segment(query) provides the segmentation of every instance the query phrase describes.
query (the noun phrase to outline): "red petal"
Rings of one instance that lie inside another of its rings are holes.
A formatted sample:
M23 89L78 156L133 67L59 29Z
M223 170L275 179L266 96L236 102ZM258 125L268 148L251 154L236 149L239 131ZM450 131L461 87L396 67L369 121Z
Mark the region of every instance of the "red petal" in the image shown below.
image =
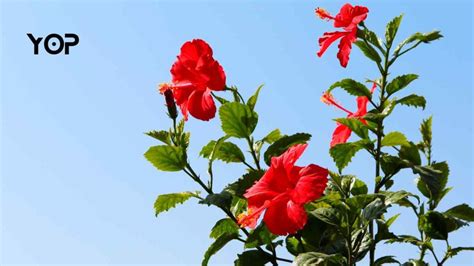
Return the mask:
M215 116L216 111L216 107L213 99L209 90L195 90L189 97L187 107L191 115L196 118L202 120L207 121L211 119Z
M273 234L282 235L292 234L299 230L303 228L306 223L307 219L307 215L302 205L297 204L287 199L283 198L276 202L272 202L271 206L268 208L264 216L263 220L268 228Z
M341 66L346 67L348 63L351 50L352 46L352 43L356 41L356 28L354 31L350 32L343 37L338 45L339 49L337 56L340 62Z
M351 134L351 130L346 126L341 124L338 124L338 125L333 133L332 140L330 144L331 148L332 147L338 144L347 142Z
M320 58L321 57L331 44L337 40L338 39L348 34L345 32L339 32L335 31L337 32L327 32L320 38L319 39L319 43L320 49L317 54Z
M319 166L311 164L306 167L300 170L299 174L301 176L292 194L292 200L297 203L304 204L312 201L320 197L323 193L326 187L327 183L328 170Z

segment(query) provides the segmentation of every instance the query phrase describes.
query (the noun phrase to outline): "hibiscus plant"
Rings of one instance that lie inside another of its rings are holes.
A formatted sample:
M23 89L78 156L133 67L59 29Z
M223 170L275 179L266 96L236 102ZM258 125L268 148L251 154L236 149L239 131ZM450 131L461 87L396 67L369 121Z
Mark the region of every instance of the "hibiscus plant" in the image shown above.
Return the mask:
M317 165L297 166L296 162L303 154L311 135L306 133L282 134L277 128L264 136L253 135L259 119L255 109L261 87L246 100L236 87L226 86L226 75L220 63L214 58L212 49L205 41L197 39L185 43L171 69L172 81L159 85L159 90L164 96L172 127L168 130L151 131L146 134L163 143L148 149L144 156L160 171L181 171L195 182L200 190L159 195L154 205L156 216L194 197L198 203L216 207L222 211L223 216L211 229L210 236L214 241L204 254L202 265L207 265L211 257L231 241L241 241L245 250L236 256L235 265L257 265L288 263L299 265L354 265L366 257L371 266L391 263L407 265L428 265L426 261L429 256L438 265L445 265L447 260L463 251L473 250L473 247L452 247L448 241L450 234L474 220L474 209L464 203L445 210L439 210L438 205L452 188L447 186L449 171L447 162L434 160L432 149L432 117L421 122L419 140L409 140L401 131L384 132L385 123L396 107L405 106L425 109L425 97L414 94L404 95L402 90L419 77L415 73L390 77L390 67L400 58L422 44L429 43L442 37L439 31L413 34L397 45L393 44L403 16L396 17L387 24L384 39L380 38L364 24L369 8L345 4L335 17L319 7L315 13L322 19L333 22L338 31L324 33L319 40L320 50L316 55L321 56L333 42L340 41L337 57L342 67L346 68L353 43L380 71L366 81L369 85L347 78L332 84L321 98L322 102L342 110L348 116L335 119L336 125L328 151L338 169L332 171ZM200 155L209 162L207 175L198 174L193 168L187 154L191 134L184 129L189 116L204 121L212 120L217 112L220 118L223 135L202 148ZM367 151L374 160L374 182L369 186L356 176L343 171L357 153ZM420 231L418 236L396 234L390 228L400 214L388 217L386 211L396 204L412 211L418 223L412 225ZM244 164L246 169L240 178L222 188L214 188L213 165L215 161ZM414 246L413 258L406 262L397 260L396 254L376 254L376 246L396 242ZM402 168L412 170L417 186L398 191L390 190ZM355 97L358 109L353 112L343 107L331 93L338 88ZM241 138L247 145L248 157L234 141ZM439 245L432 245L436 241L445 241L446 248L439 251ZM285 256L277 254L282 247L286 249ZM349 141L351 134L358 139ZM179 120L178 106L182 116ZM216 102L221 105L217 111Z

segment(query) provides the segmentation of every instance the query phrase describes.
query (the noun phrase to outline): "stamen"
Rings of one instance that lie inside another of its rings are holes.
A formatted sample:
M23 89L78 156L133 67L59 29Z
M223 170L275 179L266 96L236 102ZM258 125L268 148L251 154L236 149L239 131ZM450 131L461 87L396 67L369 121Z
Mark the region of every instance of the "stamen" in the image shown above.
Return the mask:
M321 101L326 104L331 105L332 105L349 114L350 115L354 114L353 113L343 107L336 102L334 98L330 92L325 92L321 98Z
M321 8L318 7L315 11L316 15L321 19L326 19L328 20L333 19L335 18L331 16L325 9Z

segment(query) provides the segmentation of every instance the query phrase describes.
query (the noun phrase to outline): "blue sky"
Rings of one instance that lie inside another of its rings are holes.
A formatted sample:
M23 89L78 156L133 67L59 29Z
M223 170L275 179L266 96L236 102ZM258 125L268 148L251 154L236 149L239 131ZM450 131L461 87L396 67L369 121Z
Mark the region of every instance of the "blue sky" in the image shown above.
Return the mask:
M209 42L227 74L228 84L238 86L245 96L249 96L259 84L266 84L257 105L260 121L255 134L260 137L276 127L285 133L308 132L314 136L299 164L315 163L335 169L327 150L334 124L330 119L344 115L318 101L321 94L331 83L346 77L362 80L377 77L378 70L354 49L347 69L339 67L334 46L321 58L316 57L317 37L332 26L316 18L313 11L319 5L335 13L344 2L338 1L118 1L45 1L2 1L1 6L1 231L1 264L198 264L211 241L208 234L213 222L224 216L217 210L191 201L155 219L152 206L157 194L199 189L184 174L158 172L141 156L154 141L141 133L148 130L168 128L169 122L164 112L163 100L155 90L156 84L170 80L169 69L183 42L195 38L203 38ZM445 38L435 43L421 47L399 61L391 74L417 73L421 77L405 92L425 95L429 104L424 111L403 107L388 121L386 129L405 132L410 139L419 140L418 127L423 118L434 115L434 159L448 161L451 169L449 185L455 187L440 207L441 211L462 202L473 204L472 121L472 3L468 1L392 1L383 4L376 0L351 2L368 6L370 10L366 25L382 35L386 21L401 13L405 14L397 42L415 31L441 30ZM80 44L72 48L69 56L33 55L33 46L26 35L29 31L40 37L52 33L74 32L80 36ZM218 138L222 133L217 120L206 123L190 119L186 126L192 133L190 161L204 176L207 163L196 155L209 140ZM373 165L367 155L359 154L347 170L371 184L373 179ZM221 187L238 177L243 169L238 166L217 163L215 187ZM231 264L242 248L240 244L232 243L210 261L216 264ZM416 251L406 245L391 245L378 249L379 256L394 252L402 259L416 256ZM413 216L404 209L394 208L391 212L405 214L393 226L399 234L416 233L405 224L414 223ZM474 246L474 229L465 228L452 236L451 245ZM397 177L395 188L415 191L412 174L408 170ZM473 254L465 253L450 261L449 265L470 265L474 260ZM354 107L354 100L339 92L336 97L350 107Z

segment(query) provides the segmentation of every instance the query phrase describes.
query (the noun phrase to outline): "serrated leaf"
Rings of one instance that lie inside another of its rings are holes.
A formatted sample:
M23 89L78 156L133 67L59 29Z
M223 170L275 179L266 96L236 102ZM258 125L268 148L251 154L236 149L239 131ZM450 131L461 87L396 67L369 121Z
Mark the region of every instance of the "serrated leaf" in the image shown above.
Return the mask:
M210 237L216 239L220 236L224 234L238 234L239 228L239 227L232 219L228 218L224 218L218 221L217 221L213 228L211 230Z
M250 136L254 130L257 124L258 120L258 115L253 111L246 105L241 103L235 102L231 102L222 105L219 110L220 117L223 131L229 136L240 138L246 138Z
M330 149L330 154L334 161L337 167L340 171L347 166L357 152L365 147L370 141L365 140L361 140L355 142L341 143L334 146Z
M200 153L202 157L210 159L212 154L214 154L213 158L216 159L221 160L227 163L234 162L241 162L245 161L245 157L243 153L238 146L233 143L229 142L223 142L219 145L218 149L214 151L214 148L217 142L215 141L211 141L205 146L204 146Z
M379 258L374 262L374 266L380 266L386 264L400 264L398 260L396 260L394 256L384 256Z
M259 86L254 94L249 98L247 102L247 106L253 111L258 99L259 93L261 89L262 89L264 85L263 84Z
M418 225L419 229L423 231L429 237L436 239L446 240L448 236L448 225L446 219L444 215L438 212L432 211L428 211L427 213L419 217Z
M377 51L370 45L369 45L363 41L359 40L354 43L363 53L365 56L375 62L379 63L381 62L381 58Z
M374 32L367 29L361 29L363 30L358 30L357 33L358 37L366 39L369 43L373 45L382 51L386 51L382 48L382 42L377 36Z
M386 211L387 207L384 203L380 198L376 198L376 199L367 205L364 209L362 213L362 217L368 222L369 222L378 217Z
M271 233L268 229L264 223L260 223L255 229L251 231L247 238L245 245L244 244L245 248L255 248L255 247L271 243L277 236Z
M453 217L467 221L472 222L474 222L474 209L472 208L467 204L461 204L451 208L445 212L444 213Z
M259 250L249 250L239 254L238 255L238 259L234 261L234 265L237 266L263 266L267 263L271 261L271 258L265 253Z
M385 135L382 140L381 143L382 146L394 146L405 145L409 145L408 141L404 134L400 132L394 131L395 132L391 132Z
M423 194L433 200L435 205L436 205L439 200L442 193L446 186L449 174L449 168L446 162L441 162L426 166L413 166L413 172L420 175L420 181L426 186L420 186L427 189L427 191L420 190Z
M385 38L386 36L386 45L387 47L391 47L394 39L396 35L402 19L403 15L401 15L396 17L389 22L386 27Z
M398 91L399 91L408 86L410 83L418 78L418 75L414 74L406 74L404 75L398 76L395 78L387 85L386 90L389 96L390 95L391 95Z
M386 154L383 154L380 162L382 170L386 176L394 175L394 174L398 173L401 169L406 168L409 166L405 163L398 157Z
M297 144L301 144L305 143L310 140L311 136L310 134L304 133L296 133L296 134L288 136L283 136L268 147L264 154L264 159L267 165L271 165L271 158L277 156L281 155L283 153L289 148Z
M229 242L234 239L238 238L238 234L233 233L235 234L224 234L218 237L209 247L205 253L204 258L202 262L202 266L207 266L209 261L211 257L215 254L221 249Z
M252 170L244 175L236 181L230 184L226 187L226 190L232 193L237 196L242 197L246 190L253 186L263 175L266 172L262 170Z
M275 129L265 136L261 141L270 144L274 143L276 141L282 137L281 133L279 129Z
M302 253L298 255L295 259L293 263L293 265L298 266L309 266L313 265L328 266L336 266L345 265L346 263L346 258L339 254L332 254L330 255L322 253L314 252L308 252L306 253Z
M367 194L368 190L368 188L366 184L361 180L356 178L354 178L351 183L350 187L350 191L352 195L357 196L355 195Z
M162 171L179 171L185 168L186 162L186 154L183 148L179 147L171 146L162 145L150 147L148 151L144 155L146 159L150 162L158 169Z
M440 31L431 31L433 32L423 33L418 32L413 34L398 45L395 49L393 53L393 55L397 56L405 45L411 43L415 41L421 41L419 42L429 43L432 41L439 39L443 37L440 33Z
M154 130L150 131L145 133L145 134L158 140L159 140L164 143L169 145L171 144L169 132L164 130L156 131L157 130Z
M415 165L420 165L421 163L421 158L417 147L414 143L410 142L406 145L401 146L399 153L399 157L408 161Z
M446 257L451 258L457 255L459 252L464 251L474 251L474 247L459 247L453 248L449 247L446 253Z
M221 208L228 209L230 206L232 202L232 194L226 191L221 191L223 192L219 193L210 194L205 198L198 202L201 204L207 204L208 206L213 205Z
M359 118L338 118L334 120L348 127L353 132L361 138L364 139L368 139L368 126L361 122Z
M420 107L423 109L425 109L426 105L426 101L424 97L416 95L417 94L412 94L395 101L398 104L400 104L408 106Z
M329 91L333 90L335 88L339 87L343 89L350 94L356 96L365 96L371 99L372 95L369 89L363 84L352 79L347 78L337 82L330 86Z
M161 213L167 211L172 208L173 208L177 205L183 203L192 197L196 197L198 196L198 192L191 192L187 191L187 192L174 193L166 194L159 195L154 203L155 215L156 216Z
M342 219L339 212L336 209L332 208L319 208L315 210L310 213L322 221L328 224L330 224L338 227L342 225L341 220Z

